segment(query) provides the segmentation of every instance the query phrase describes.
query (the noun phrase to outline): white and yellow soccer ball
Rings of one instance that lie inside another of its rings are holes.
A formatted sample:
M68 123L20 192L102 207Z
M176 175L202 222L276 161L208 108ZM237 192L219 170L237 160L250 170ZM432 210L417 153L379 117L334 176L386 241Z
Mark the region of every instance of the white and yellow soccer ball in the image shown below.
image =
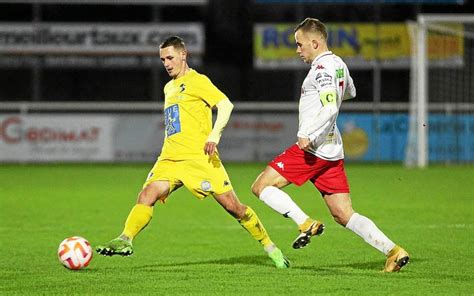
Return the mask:
M64 239L60 244L58 250L58 257L60 262L67 268L73 270L78 270L88 266L92 258L93 252L90 244L85 238L78 236L75 236Z

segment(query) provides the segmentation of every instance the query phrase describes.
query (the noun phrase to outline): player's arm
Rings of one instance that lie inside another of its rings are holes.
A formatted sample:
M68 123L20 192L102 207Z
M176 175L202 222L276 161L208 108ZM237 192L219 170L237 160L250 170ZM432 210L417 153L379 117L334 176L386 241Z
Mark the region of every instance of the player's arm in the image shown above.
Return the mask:
M346 88L344 93L343 100L346 100L351 99L356 97L356 89L353 80L351 76L348 76L347 83L348 84Z
M319 98L323 106L316 115L302 122L297 134L298 138L298 144L300 148L304 150L308 148L312 142L320 142L317 139L325 137L328 133L332 127L334 120L338 113L337 99L337 95L336 90L332 89L328 89L319 93Z
M215 151L217 145L221 137L223 131L228 122L234 106L227 97L223 99L216 104L217 110L217 117L212 130L206 141L204 149L205 154L212 155Z

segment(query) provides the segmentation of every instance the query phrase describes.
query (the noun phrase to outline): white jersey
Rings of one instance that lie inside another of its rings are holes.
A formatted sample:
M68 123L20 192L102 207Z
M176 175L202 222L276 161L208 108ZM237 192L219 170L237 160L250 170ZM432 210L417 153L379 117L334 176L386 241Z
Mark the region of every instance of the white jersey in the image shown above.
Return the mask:
M310 139L312 146L309 152L321 158L332 161L344 158L343 144L341 135L337 127L336 122L342 100L353 98L356 94L356 90L348 69L345 63L340 58L329 51L318 55L311 64L311 68L304 81L302 86L301 95L299 103L299 124L298 137L304 137Z

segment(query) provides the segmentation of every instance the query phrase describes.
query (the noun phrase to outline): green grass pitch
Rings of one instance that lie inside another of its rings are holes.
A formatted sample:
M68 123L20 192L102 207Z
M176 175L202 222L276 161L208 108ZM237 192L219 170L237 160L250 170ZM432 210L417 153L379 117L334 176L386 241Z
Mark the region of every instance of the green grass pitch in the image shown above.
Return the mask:
M75 235L84 236L94 245L107 241L119 234L151 165L64 164L52 165L0 165L0 294L60 294L125 294L182 295L199 294L222 295L307 295L311 294L406 295L474 295L473 263L474 229L474 170L472 166L436 166L421 170L404 168L396 165L364 165L348 163L346 167L351 187L354 209L371 218L392 239L410 251L412 261L402 272L395 274L382 274L385 257L356 236L333 221L318 192L309 183L301 187L289 186L286 190L306 212L326 223L326 232L303 249L293 250L290 246L298 231L291 220L283 218L251 195L250 185L266 164L238 164L228 163L226 167L241 201L250 206L257 212L273 240L293 262L290 270L277 270L261 248L211 197L200 202L183 188L174 193L165 205L156 205L152 222L134 241L135 254L128 258L94 256L90 266L80 271L69 271L59 263L56 253L59 244L64 238Z

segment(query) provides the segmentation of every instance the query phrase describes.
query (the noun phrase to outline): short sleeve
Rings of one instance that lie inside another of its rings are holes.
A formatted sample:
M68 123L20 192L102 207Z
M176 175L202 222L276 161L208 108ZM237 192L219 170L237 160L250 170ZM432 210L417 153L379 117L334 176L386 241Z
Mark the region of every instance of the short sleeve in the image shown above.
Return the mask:
M206 103L212 107L214 106L220 101L225 98L227 98L227 96L221 91L211 82L209 78L204 75L203 74L199 80L197 87L199 91L199 95Z
M334 90L336 89L336 85L335 80L332 73L325 67L320 64L316 68L316 70L313 77L314 77L312 82L315 87L321 92L322 91Z

